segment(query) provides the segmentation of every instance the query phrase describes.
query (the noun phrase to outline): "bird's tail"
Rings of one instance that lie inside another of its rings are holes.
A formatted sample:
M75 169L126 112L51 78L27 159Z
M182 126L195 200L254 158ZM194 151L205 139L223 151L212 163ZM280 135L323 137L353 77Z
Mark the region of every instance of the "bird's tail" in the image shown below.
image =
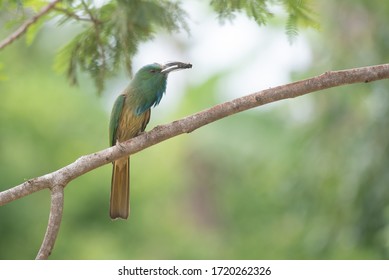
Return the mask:
M113 166L111 187L110 208L110 217L113 219L121 218L123 219L127 219L129 214L129 190L130 192L129 183L129 157L127 158L122 158L113 162Z

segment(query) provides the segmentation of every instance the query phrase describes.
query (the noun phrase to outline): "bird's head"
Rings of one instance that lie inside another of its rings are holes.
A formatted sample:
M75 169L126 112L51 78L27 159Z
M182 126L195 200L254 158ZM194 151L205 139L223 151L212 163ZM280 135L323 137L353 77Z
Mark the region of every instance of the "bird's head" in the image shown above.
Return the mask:
M161 80L166 80L169 73L174 71L184 69L191 68L192 66L191 64L180 62L168 62L170 63L163 64L155 63L147 65L141 68L135 75L134 80L145 81L149 83L157 83L163 81Z
M178 70L186 69L192 67L192 65L188 63L178 62L168 62L170 63L163 64L155 63L147 65L141 68L135 75L130 86L140 94L139 98L142 99L141 105L136 113L139 115L152 106L158 105L166 89L167 79L169 73Z

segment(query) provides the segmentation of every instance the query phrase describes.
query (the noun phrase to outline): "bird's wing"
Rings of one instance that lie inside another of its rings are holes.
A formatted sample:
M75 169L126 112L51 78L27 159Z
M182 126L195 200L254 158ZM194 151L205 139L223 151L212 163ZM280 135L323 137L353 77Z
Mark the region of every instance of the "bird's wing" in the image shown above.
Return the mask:
M110 122L109 127L109 137L110 145L113 146L116 144L116 140L117 130L119 124L119 120L121 115L124 103L126 96L122 93L116 100L113 106L113 108L111 114Z
M142 132L144 131L146 127L149 122L151 113L151 109L149 109L145 112L145 116L142 124L141 131Z

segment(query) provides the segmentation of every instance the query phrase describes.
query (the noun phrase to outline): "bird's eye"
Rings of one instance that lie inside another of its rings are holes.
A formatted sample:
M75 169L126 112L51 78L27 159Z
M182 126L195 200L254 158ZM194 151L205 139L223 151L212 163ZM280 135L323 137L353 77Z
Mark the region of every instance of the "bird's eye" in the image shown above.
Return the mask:
M152 69L148 72L152 73L156 73L156 70L154 69Z

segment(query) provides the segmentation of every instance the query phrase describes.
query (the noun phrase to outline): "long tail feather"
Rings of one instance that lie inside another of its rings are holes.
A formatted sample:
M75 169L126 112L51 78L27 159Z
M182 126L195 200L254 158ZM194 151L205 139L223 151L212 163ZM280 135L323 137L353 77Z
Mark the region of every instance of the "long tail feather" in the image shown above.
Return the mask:
M110 210L110 217L113 219L121 218L123 219L127 219L129 215L129 190L130 192L129 183L129 158L123 158L113 162L113 166L111 187Z

